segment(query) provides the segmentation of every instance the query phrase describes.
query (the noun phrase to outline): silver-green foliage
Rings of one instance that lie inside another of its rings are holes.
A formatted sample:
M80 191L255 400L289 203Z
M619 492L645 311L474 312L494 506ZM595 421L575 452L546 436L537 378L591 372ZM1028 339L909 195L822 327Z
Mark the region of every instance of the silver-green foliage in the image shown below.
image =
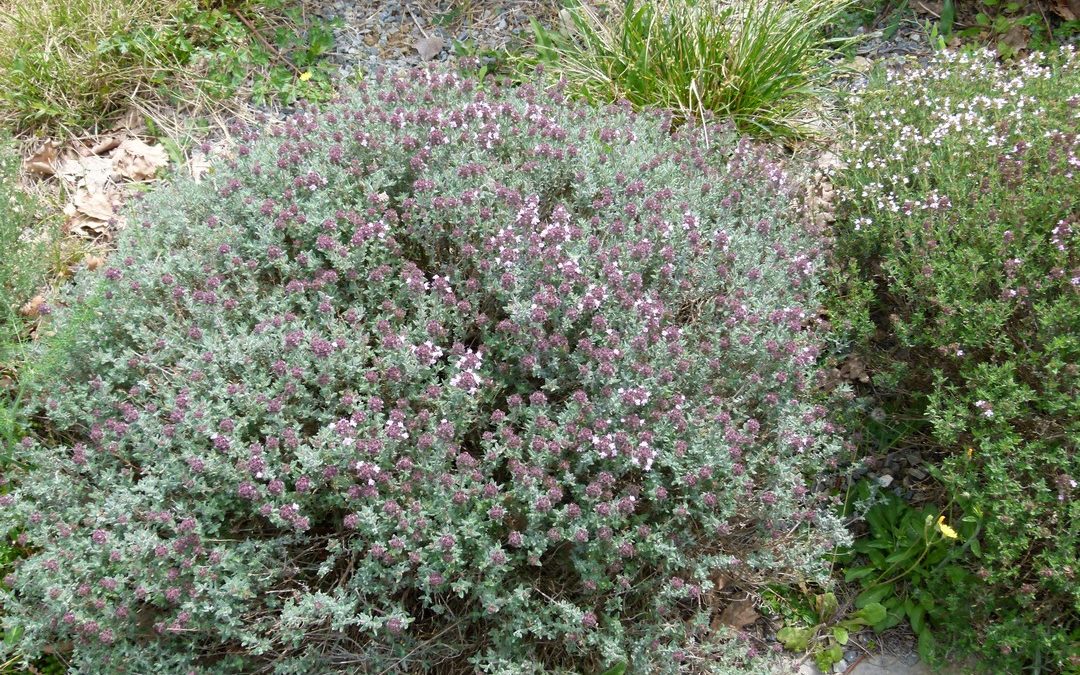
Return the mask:
M52 329L68 336L62 365L38 378L37 404L46 430L15 449L25 471L0 510L2 528L20 528L33 553L6 582L4 626L23 631L20 647L27 655L69 641L75 665L87 671L171 672L194 665L209 672L311 672L355 668L414 672L467 664L489 672L527 672L531 667L593 672L624 659L638 672L663 672L694 663L717 671L746 665L753 651L710 629L709 594L717 574L753 581L822 574L822 554L845 534L810 489L838 446L821 408L811 404L819 330L816 317L821 241L792 205L795 189L784 169L745 143L722 142L716 128L708 151L695 131L670 136L668 120L568 106L556 90L482 93L452 74L416 73L364 89L327 112L304 111L262 137L244 130L237 157L200 184L182 181L139 204L109 266L82 274Z

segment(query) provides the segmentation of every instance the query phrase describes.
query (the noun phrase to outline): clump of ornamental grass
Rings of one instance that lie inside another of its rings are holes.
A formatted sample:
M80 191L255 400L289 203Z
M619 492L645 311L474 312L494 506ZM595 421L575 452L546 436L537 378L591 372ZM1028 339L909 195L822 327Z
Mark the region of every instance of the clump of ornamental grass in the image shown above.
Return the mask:
M479 91L452 74L420 72L367 86L324 112L307 109L266 133L240 129L237 157L198 185L185 180L151 195L131 215L111 264L81 275L51 327L67 344L63 357L34 377L42 433L20 440L18 487L0 499L0 523L33 551L6 580L4 628L19 631L24 654L64 644L77 667L98 672L198 667L209 672L447 671L524 672L540 669L597 672L622 659L636 672L741 669L757 654L746 638L713 628L717 578L748 584L823 577L822 555L846 535L812 487L833 464L838 442L811 392L820 345L817 311L822 242L794 205L796 186L784 167L744 142L704 146L702 133L689 128L672 137L668 117L574 107L556 90Z
M563 32L541 31L539 51L546 71L554 78L566 78L571 93L599 103L626 99L638 107L661 106L677 111L682 119L703 119L711 113L733 120L743 132L774 137L804 136L820 129L825 85L835 69L829 60L836 55L835 45L844 40L827 38L827 28L852 4L851 0L665 0L658 2L613 3L602 12L583 2L565 11Z
M854 103L853 128L843 155L847 166L835 175L845 211L837 228L837 259L844 262L831 304L836 323L850 332L855 350L873 371L875 405L886 415L878 425L869 424L866 437L918 448L941 462L934 470L951 523L958 523L957 549L924 580L930 596L925 616L946 655L948 647L977 651L994 672L1020 672L1029 667L1057 672L1076 670L1080 596L1080 371L1080 57L1073 48L1033 55L1011 66L997 64L989 53L938 55L929 65L880 74Z
M4 0L0 2L0 122L15 130L73 131L105 125L117 114L132 108L144 112L160 110L163 103L201 111L232 107L230 98L250 94L262 102L272 99L290 103L301 97L325 101L329 87L317 61L329 48L332 38L325 26L308 24L302 17L283 6L282 0L207 2L191 0ZM256 34L274 34L275 47Z
M0 9L0 119L9 125L23 129L45 124L64 126L90 125L100 117L121 109L132 99L145 97L155 78L161 76L170 64L152 62L136 51L119 51L102 48L107 40L145 28L155 31L164 29L178 10L179 0L34 0L24 3L4 3Z

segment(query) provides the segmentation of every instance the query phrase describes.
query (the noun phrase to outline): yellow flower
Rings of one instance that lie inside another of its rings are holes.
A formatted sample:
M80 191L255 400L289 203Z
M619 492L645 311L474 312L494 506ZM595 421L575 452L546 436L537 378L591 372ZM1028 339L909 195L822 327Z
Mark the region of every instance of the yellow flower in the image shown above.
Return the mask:
M951 526L944 524L945 516L941 514L937 521L937 527L944 537L952 539L956 539L958 536L956 531Z
M311 79L313 75L310 70L306 71L299 75L299 80L305 82Z

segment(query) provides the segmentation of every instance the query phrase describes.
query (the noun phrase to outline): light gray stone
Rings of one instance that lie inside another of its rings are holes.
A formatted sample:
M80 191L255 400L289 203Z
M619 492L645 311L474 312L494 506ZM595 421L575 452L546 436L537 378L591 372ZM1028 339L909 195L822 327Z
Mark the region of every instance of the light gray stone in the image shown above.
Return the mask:
M436 36L419 39L414 45L421 58L426 61L434 59L442 50L445 44L443 40Z

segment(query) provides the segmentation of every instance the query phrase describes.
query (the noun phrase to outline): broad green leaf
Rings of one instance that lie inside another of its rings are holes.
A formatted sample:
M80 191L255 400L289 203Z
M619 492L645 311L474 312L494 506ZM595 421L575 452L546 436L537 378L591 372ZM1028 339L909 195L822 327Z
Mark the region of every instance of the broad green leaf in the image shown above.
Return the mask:
M875 624L884 620L887 615L887 610L881 603L874 602L868 604L855 614L855 617L867 624Z
M864 567L850 568L845 572L845 581L849 582L866 577L874 572L876 568L869 566L862 566Z
M841 645L847 645L849 638L849 632L844 628L840 626L833 627L833 636L836 641Z
M903 621L905 615L902 611L900 612L888 612L885 618L881 621L876 623L871 626L874 631L879 633L889 629L898 625Z
M862 592L856 597L855 602L856 608L862 609L873 603L879 603L893 591L893 584L885 584L872 587Z
M624 675L627 669L627 662L621 662L616 664L604 671L601 675Z

